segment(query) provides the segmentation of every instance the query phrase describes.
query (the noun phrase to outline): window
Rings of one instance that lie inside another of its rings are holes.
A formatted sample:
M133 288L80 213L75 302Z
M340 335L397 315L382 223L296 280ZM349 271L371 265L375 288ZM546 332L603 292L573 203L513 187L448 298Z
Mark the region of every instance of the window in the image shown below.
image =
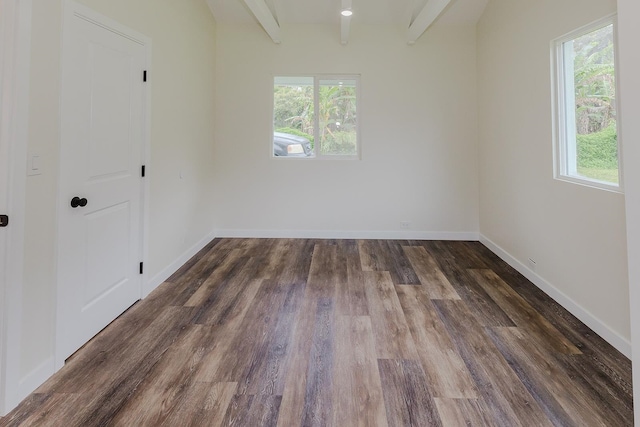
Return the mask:
M358 158L360 150L357 113L358 105L359 77L353 76L308 76L274 77L274 114L273 157L316 158Z
M555 167L556 178L606 189L620 190L619 148L617 126L617 110L615 60L615 22L612 16L569 34L554 43L556 62L556 98L557 104L555 146L556 144Z

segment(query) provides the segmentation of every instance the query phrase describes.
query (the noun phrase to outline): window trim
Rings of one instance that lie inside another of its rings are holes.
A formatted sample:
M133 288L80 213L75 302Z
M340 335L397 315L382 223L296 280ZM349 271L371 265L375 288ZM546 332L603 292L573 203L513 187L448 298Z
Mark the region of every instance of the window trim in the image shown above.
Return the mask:
M578 176L575 171L571 174L568 158L570 148L566 138L567 132L567 108L565 76L564 44L609 25L613 25L615 83L616 95L615 103L617 112L620 112L619 65L617 26L617 14L613 13L570 32L556 39L551 42L551 60L553 135L553 169L554 179L617 193L623 193L624 183L622 146L621 135L621 124L619 118L616 119L618 154L618 184Z
M335 74L313 73L280 73L271 75L271 115L270 156L272 159L285 160L298 160L309 161L318 160L322 161L329 160L362 160L361 133L361 74ZM275 79L278 77L302 77L313 78L314 84L313 90L314 100L314 157L297 157L275 156L273 152L273 135L275 131L275 125L273 115L275 106L274 89ZM318 113L319 109L319 80L339 80L341 79L348 80L355 80L356 84L356 110L357 114L356 125L356 155L324 155L320 153L319 124L320 117Z

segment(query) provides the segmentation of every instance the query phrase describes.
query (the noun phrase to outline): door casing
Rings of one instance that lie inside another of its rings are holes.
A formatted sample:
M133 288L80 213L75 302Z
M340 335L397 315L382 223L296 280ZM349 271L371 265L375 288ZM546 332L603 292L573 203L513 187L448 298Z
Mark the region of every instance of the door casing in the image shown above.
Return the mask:
M25 391L20 382L20 359L22 315L22 290L24 251L24 220L25 216L29 86L31 19L32 0L0 0L0 98L0 147L7 148L0 157L1 169L5 184L1 189L4 206L10 218L9 226L1 231L4 235L0 252L4 254L0 260L0 300L0 394L0 416L4 415L20 402L30 391Z

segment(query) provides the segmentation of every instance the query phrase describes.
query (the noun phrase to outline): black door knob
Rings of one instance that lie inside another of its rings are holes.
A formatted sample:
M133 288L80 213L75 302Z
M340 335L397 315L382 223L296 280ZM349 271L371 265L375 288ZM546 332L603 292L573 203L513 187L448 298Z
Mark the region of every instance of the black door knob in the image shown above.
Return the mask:
M81 198L77 196L73 197L70 203L71 207L74 208L80 207L84 207L87 205L88 201L86 198Z

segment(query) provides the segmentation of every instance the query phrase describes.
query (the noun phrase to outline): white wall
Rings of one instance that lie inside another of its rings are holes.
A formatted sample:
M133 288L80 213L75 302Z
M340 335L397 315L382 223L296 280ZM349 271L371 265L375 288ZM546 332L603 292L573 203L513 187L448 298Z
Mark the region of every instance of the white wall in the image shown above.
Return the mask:
M159 278L175 261L179 261L213 231L213 201L210 185L213 178L212 158L213 154L215 79L215 23L204 0L140 0L133 2L126 0L84 0L88 6L151 38L153 42L151 120L151 162L148 176L151 181L149 198L150 218L148 241L147 278ZM25 255L25 271L21 361L20 371L27 388L35 386L50 374L54 349L56 217L59 141L59 97L62 0L33 0L33 16L29 152L40 155L42 162L42 175L28 177Z
M352 237L356 236L401 237L420 236L477 238L478 222L475 26L433 27L413 46L406 45L402 28L383 26L353 26L349 45L341 46L338 27L332 26L282 26L282 45L275 45L258 25L217 25L217 72L216 191L219 202L216 216L219 235ZM361 127L362 161L271 159L273 75L307 73L344 73L361 74L361 93L359 117ZM400 233L400 221L411 221L411 231Z
M624 195L553 180L552 114L550 49L552 40L615 11L615 0L548 0L528 1L492 0L478 25L478 54L480 165L480 231L491 247L500 247L521 269L527 270L529 257L536 261L535 271L524 271L592 328L626 353L630 353L630 334Z
M618 0L619 22L619 52L621 99L622 136L626 186L627 226L628 253L629 265L632 337L632 342L635 347L633 355L634 395L635 423L640 425L640 352L637 348L640 342L640 262L640 194L640 119L640 81L637 77L640 73L640 51L637 47L637 43L640 38L640 28L636 19L640 14L640 3L636 0Z

